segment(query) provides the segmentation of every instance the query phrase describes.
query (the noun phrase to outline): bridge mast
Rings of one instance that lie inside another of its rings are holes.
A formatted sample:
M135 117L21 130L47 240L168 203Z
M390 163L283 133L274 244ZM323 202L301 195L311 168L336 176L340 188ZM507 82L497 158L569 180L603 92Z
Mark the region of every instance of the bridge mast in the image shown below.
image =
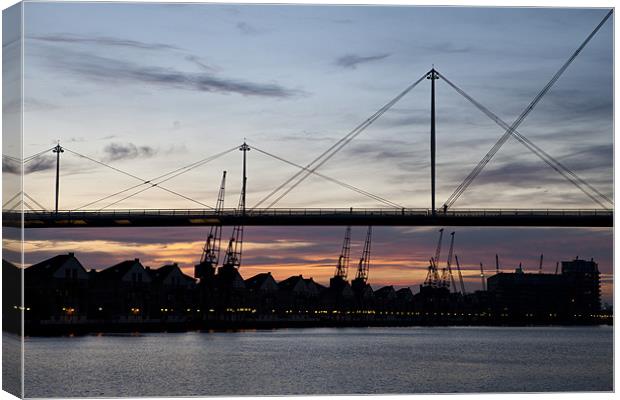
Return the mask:
M61 147L59 143L52 150L57 156L56 174L55 193L55 212L58 213L59 197L59 185L60 163L60 153L64 152L63 148Z
M242 186L241 201L242 215L246 215L246 192L247 178L246 161L246 157L247 151L250 151L251 149L244 140L244 142L239 148L240 151L243 151L243 177Z
M435 113L435 80L439 78L437 72L433 67L427 76L427 79L431 80L431 138L430 142L431 146L431 204L432 214L435 215L436 213L435 202L435 164L436 142L435 138L436 134Z

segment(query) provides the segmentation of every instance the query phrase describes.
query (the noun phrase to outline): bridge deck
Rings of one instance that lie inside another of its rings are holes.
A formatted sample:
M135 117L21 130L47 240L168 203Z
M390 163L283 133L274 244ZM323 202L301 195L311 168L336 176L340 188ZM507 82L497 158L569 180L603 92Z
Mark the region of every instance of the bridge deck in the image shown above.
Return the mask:
M243 224L250 226L288 226L301 225L312 226L364 225L387 226L508 226L551 227L613 227L613 211L603 210L569 210L547 209L530 210L522 209L451 209L446 212L438 211L434 216L429 209L367 209L351 208L327 209L323 208L307 209L259 209L247 210L245 214L235 209L226 209L218 213L208 209L166 209L79 211L59 211L58 213L46 211L3 211L3 226L21 227L22 215L25 228L133 227L198 226Z

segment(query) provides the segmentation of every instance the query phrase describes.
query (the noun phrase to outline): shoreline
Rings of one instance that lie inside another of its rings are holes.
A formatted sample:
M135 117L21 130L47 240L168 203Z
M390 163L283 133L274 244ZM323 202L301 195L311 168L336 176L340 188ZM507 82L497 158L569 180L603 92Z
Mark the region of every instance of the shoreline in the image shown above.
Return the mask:
M563 327L586 326L613 326L613 318L606 323L592 320L584 321L514 321L459 321L410 319L402 320L300 320L242 320L238 321L222 320L165 323L161 322L146 322L134 323L130 322L116 323L75 323L35 325L26 324L24 336L33 337L77 336L110 333L177 333L194 331L205 332L223 332L243 330L269 330L315 328L352 328L375 327L519 327L547 327L552 326Z

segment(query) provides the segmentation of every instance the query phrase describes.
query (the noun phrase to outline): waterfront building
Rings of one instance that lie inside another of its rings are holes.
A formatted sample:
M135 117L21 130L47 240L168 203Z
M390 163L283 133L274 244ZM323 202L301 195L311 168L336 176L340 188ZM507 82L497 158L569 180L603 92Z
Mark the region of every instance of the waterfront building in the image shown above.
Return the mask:
M410 311L413 307L413 293L409 287L405 287L400 289L395 292L396 297L395 302L395 306L398 310L403 311Z
M302 275L295 275L297 276L292 276L278 283L279 290L278 297L278 303L281 309L288 310L305 310L310 308L314 308L317 304L317 300L320 292L325 288L315 283L312 279L304 279Z
M98 319L111 320L119 322L138 322L149 319L152 304L151 277L137 257L133 260L127 260L98 272L92 272L91 281L91 314L93 318Z
M88 313L88 298L89 274L72 252L67 254L58 255L35 264L24 270L25 305L25 318L30 321L38 322L49 321L64 323L72 323L85 321Z
M592 259L588 261L575 258L575 260L562 262L562 266L561 273L564 278L568 293L568 304L569 308L568 312L573 315L587 315L597 313L601 310L601 303L600 274L598 268L598 264Z
M385 310L390 309L394 306L396 299L396 292L393 286L384 286L374 292L375 305L377 309Z
M253 276L245 280L245 284L248 294L249 300L251 305L260 312L274 309L277 305L277 295L279 288L277 283L269 271L268 273L261 273Z
M540 319L562 319L580 318L597 313L600 309L600 282L597 264L592 260L588 261L577 259L563 262L561 274L536 273L525 273L521 268L517 268L514 273L499 273L488 278L487 283L490 303L494 312L504 318L514 318L527 320Z
M157 318L162 321L167 321L176 322L189 320L200 310L196 306L196 283L194 279L189 276L184 274L176 263L163 266L157 269L145 268L151 279L151 291L150 318Z

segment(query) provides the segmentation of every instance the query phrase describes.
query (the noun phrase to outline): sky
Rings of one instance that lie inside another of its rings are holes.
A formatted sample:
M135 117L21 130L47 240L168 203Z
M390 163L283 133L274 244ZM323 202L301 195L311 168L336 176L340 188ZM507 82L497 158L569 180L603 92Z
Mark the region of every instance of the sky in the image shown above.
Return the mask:
M510 124L607 13L604 9L234 5L177 4L62 3L27 2L24 7L24 156L35 154L60 142L67 150L62 156L60 208L201 208L203 204L214 205L223 169L228 172L226 207L236 207L241 185L241 153L236 150L166 182L165 187L184 196L152 188L129 198L122 195L88 204L141 182L77 155L81 154L147 180L237 146L246 140L254 149L248 153L248 206L252 206L298 170L261 152L265 151L304 166L433 67ZM613 77L612 16L520 127L519 131L607 196L613 196ZM430 156L429 152L430 84L426 79L321 168L319 172L407 207L428 208L430 201ZM509 140L453 208L598 208L596 204L516 141ZM512 269L519 261L535 269L540 252L545 253L551 270L559 260L595 257L608 279L612 272L612 230L591 229L540 229L458 228L462 257L473 269L480 261L492 268L496 251ZM73 247L87 266L101 268L136 253L150 263L178 260L187 271L198 259L207 228L166 230L42 230L27 233L33 259ZM500 128L439 79L437 83L437 201L440 206L503 133ZM277 270L280 277L297 272L327 280L338 256L344 228L248 228L243 273ZM436 243L436 229L376 228L376 283L417 284ZM318 177L310 177L276 204L280 207L378 207L382 204ZM55 160L49 152L26 164L25 192L45 207L53 208ZM611 296L608 282L604 291Z

